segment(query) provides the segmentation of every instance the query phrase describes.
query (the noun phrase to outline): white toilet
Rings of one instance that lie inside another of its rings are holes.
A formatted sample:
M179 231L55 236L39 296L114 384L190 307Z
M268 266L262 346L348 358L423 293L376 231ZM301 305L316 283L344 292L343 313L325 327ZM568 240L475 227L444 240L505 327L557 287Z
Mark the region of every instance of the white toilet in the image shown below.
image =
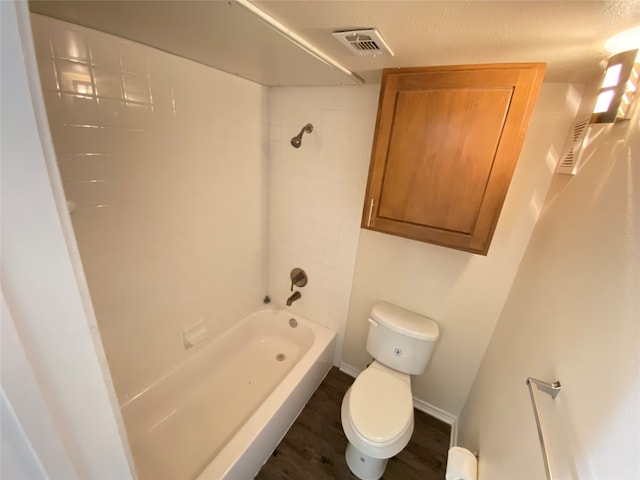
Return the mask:
M352 472L362 480L377 480L383 475L388 459L396 455L408 444L414 429L413 401L411 390L410 375L421 374L425 369L439 334L437 322L387 303L378 303L371 310L369 330L366 347L367 352L374 357L374 361L356 379L342 400L341 415L343 429L349 441L345 454L347 463Z

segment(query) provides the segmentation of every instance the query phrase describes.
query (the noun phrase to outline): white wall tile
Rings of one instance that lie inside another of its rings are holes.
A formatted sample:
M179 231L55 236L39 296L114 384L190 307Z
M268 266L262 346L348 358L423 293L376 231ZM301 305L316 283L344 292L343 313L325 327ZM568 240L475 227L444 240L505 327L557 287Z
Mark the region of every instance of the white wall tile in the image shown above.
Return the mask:
M107 127L123 127L125 125L125 103L119 99L115 100L101 97L97 99L98 112L100 121L100 125Z
M92 33L91 31L83 30L89 39L91 55L91 62L93 65L101 67L108 70L119 71L121 67L120 55L121 49L116 47L112 37L106 37L99 32Z
M301 289L302 297L289 308L333 329L338 333L338 346L335 361L339 363L346 322L359 233L360 215L366 182L379 85L363 87L332 87L272 88L270 92L269 241L269 288L273 301L283 306L290 293L289 272L294 267L302 267L309 276L309 284ZM314 131L310 134L304 134L302 146L296 150L288 142L307 123L313 123ZM361 115L363 109L373 111L373 115Z
M153 124L153 110L152 106L148 105L127 102L126 106L127 124L129 129L149 129Z
M86 155L79 155L58 155L58 163L63 178L67 183L81 181L102 179L103 180L114 180L127 178L133 170L134 164L140 160L134 156L108 154Z
M61 91L91 95L95 94L90 70L88 64L81 63L55 58L55 66L58 84Z
M43 93L44 100L48 118L51 122L64 117L64 112L62 108L62 104L61 95L58 91L52 91L45 90Z
M39 55L37 59L40 81L43 91L53 91L58 92L58 83L55 66L55 61L53 57L48 55L50 53L48 52L39 53L37 49L35 54Z
M132 42L125 41L121 41L119 50L121 62L122 71L139 76L146 76L147 70L147 62L146 58L147 54L152 54L156 52L151 51L153 50L140 48L140 46Z
M96 94L97 96L119 100L124 100L121 74L120 70L113 69L94 66L92 70L96 88Z
M72 125L95 126L101 126L101 121L98 110L98 105L95 97L63 93L60 95L61 99L63 112L62 120L65 124Z
M73 25L66 28L56 28L51 30L51 36L53 53L55 57L70 59L87 63L90 59L89 50L86 37L83 33L78 31Z
M266 120L266 89L253 83L156 50L92 30L32 14L39 66L50 126L67 198L78 204L72 220L119 401L126 400L193 353L183 348L180 330L203 317L213 335L219 333L259 307L266 290L266 240L263 205L266 200L266 163L261 146ZM79 97L80 86L91 90Z
M127 101L149 104L150 102L149 84L146 74L139 74L122 73L125 96Z
M47 17L39 16L34 16L31 18L32 26L32 33L38 62L53 57L51 34L50 23Z

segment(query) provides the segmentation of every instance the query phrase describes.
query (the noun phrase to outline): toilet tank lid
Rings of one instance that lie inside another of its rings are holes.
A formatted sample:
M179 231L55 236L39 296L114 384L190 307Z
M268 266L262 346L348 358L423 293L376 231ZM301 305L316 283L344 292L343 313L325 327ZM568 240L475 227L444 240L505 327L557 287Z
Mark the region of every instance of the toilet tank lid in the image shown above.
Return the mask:
M439 330L438 325L434 320L390 304L385 302L375 304L371 311L371 318L380 323L395 331L413 338L429 341L435 341L439 336Z

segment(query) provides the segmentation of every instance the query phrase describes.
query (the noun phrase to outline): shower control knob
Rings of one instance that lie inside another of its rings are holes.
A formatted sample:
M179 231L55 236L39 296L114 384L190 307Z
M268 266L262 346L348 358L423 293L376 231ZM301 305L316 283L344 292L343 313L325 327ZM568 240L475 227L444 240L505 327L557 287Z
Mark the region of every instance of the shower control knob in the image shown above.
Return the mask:
M290 271L291 287L291 291L293 291L294 286L303 287L307 285L308 281L308 277L306 273L303 269L299 268L295 268Z

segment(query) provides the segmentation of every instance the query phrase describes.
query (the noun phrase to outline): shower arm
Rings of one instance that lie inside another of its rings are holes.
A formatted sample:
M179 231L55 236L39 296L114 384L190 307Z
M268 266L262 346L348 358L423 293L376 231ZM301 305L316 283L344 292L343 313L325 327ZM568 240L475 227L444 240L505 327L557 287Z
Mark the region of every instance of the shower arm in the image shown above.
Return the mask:
M312 133L313 129L313 125L309 123L303 127L297 136L298 137L302 138L303 133L305 133L305 132L309 134Z

